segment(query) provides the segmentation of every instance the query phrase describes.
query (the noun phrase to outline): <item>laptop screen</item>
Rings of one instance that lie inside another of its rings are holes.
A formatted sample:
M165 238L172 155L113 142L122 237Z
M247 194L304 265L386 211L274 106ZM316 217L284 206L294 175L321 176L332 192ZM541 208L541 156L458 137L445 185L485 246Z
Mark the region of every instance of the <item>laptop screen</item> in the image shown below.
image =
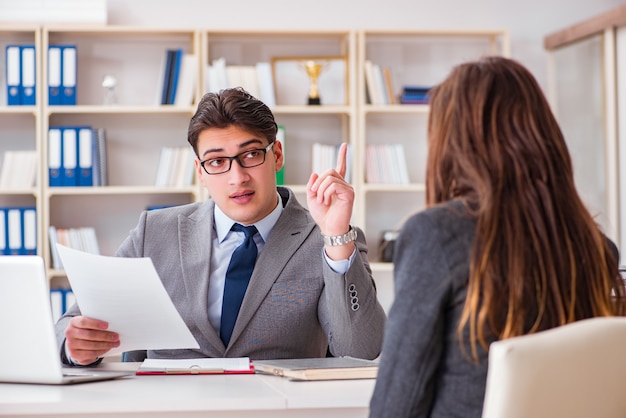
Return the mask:
M49 287L42 258L38 256L1 256L0 261L0 332L3 342L0 346L0 381L53 383L62 380L62 370L52 317Z

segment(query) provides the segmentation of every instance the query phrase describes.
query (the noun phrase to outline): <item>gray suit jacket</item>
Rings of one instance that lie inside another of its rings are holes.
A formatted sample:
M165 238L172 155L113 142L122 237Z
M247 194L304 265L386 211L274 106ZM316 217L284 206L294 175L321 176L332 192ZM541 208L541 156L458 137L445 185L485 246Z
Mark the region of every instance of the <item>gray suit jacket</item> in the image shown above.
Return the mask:
M475 219L469 215L460 202L452 201L425 210L410 217L403 227L394 247L394 302L390 310L376 384L370 405L370 418L420 417L439 418L468 418L481 416L487 372L487 352L478 346L479 364L473 363L470 356L469 337L465 329L465 348L461 348L457 335L457 329L466 297L470 255L475 232Z
M370 404L370 418L424 417L433 418L480 418L482 414L488 368L488 353L481 345L477 345L478 363L472 360L468 325L463 330L463 348L456 333L466 299L471 253L475 237L476 221L460 201L449 201L419 212L408 219L403 227L394 247L394 302L390 310L376 384ZM491 344L496 338L487 332L487 343ZM618 259L617 248L609 241Z
M199 343L200 350L160 350L147 352L150 358L230 357L248 356L253 359L324 357L328 347L334 356L346 355L371 359L377 357L381 349L385 314L378 301L367 257L367 249L363 233L358 231L356 259L344 275L332 271L323 258L323 241L319 229L307 210L300 205L288 188L278 188L285 208L259 255L228 346L224 347L219 335L208 320L208 286L214 224L212 200L142 213L138 224L115 254L122 257L150 257L166 289L185 322ZM61 346L64 341L64 331L71 316L81 314L75 305L57 322L57 337Z

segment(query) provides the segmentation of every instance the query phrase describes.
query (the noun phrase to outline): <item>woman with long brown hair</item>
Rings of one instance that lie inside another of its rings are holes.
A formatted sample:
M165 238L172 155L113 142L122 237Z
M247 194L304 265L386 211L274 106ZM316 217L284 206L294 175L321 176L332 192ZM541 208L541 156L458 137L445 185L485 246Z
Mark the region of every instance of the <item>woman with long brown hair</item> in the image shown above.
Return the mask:
M538 84L528 70L514 60L500 57L488 57L455 67L445 81L430 92L429 147L426 181L427 209L411 217L404 225L395 246L394 263L395 299L388 318L379 372L369 411L372 417L481 417L485 388L489 345L492 341L537 332L594 316L623 315L624 286L619 275L617 249L603 234L576 191L571 160L563 135Z

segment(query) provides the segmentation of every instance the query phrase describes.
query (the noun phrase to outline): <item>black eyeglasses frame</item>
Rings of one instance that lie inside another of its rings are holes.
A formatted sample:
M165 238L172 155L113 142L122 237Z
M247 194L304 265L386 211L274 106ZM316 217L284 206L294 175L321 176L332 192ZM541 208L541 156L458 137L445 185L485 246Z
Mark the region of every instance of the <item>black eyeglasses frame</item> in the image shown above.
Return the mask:
M200 165L203 169L208 175L217 175L226 173L230 171L232 167L233 160L237 161L241 168L251 168L259 166L265 163L266 159L266 155L272 148L276 141L272 141L267 147L263 148L255 148L244 151L234 156L223 156L210 158L199 162ZM228 168L224 171L216 173L210 173L205 167L205 163L215 159L220 159L228 159L229 163ZM244 166L240 158L240 157L252 151L259 151L263 153L263 159L260 163L249 166Z

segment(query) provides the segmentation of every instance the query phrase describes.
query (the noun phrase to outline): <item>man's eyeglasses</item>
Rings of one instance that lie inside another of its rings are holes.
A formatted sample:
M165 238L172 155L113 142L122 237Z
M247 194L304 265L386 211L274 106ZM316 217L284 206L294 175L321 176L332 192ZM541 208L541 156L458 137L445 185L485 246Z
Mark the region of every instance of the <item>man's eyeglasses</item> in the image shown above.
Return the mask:
M225 156L207 159L199 163L207 174L212 175L220 174L228 172L231 168L233 160L236 160L241 167L246 168L251 168L261 165L265 162L266 154L271 149L275 142L275 141L264 148L260 149L251 149L243 152L235 156Z

